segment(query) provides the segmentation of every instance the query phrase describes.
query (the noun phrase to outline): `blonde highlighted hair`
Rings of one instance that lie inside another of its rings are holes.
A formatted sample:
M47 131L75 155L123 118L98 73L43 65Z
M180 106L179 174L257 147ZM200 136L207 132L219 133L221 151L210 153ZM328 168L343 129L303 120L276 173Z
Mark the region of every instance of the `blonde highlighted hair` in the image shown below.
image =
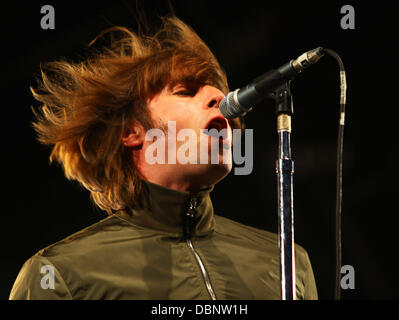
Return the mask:
M147 130L151 128L153 123L146 106L148 99L159 92L166 86L174 82L194 81L200 85L212 85L226 94L228 90L227 79L216 58L207 46L191 28L176 17L163 18L163 25L156 34L151 36L134 33L123 27L113 27L100 34L95 40L106 35L112 35L113 39L109 45L82 62L74 63L63 60L48 63L41 67L41 78L36 89L31 88L34 98L41 102L40 110L34 112L37 119L32 123L41 143L51 146L50 162L55 161L61 164L68 179L77 180L91 192L91 197L98 206L109 214L117 210L133 206L141 189L141 178L131 159L131 153L122 143L122 139L133 120L139 121ZM229 123L235 128L241 126L239 118Z

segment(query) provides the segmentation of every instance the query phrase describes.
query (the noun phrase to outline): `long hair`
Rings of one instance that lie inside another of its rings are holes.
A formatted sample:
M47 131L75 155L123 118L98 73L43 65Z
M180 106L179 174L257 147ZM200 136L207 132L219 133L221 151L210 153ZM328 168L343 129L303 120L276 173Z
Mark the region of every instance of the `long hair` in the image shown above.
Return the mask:
M147 108L148 99L158 93L171 82L187 80L214 86L226 94L228 90L227 78L214 55L207 46L191 28L176 17L163 18L163 23L158 32L151 36L135 33L124 27L113 27L100 34L94 41L106 35L111 35L110 45L101 49L82 62L70 62L63 60L47 63L41 67L41 78L36 89L31 88L34 98L42 103L38 112L34 110L36 118L33 125L41 143L51 146L50 162L56 161L62 165L66 177L71 180L76 180L91 192L91 197L97 205L108 213L134 205L141 188L141 176L134 166L129 150L122 144L122 139L133 119L138 120L147 131L153 124ZM241 124L237 118L229 123L235 128Z

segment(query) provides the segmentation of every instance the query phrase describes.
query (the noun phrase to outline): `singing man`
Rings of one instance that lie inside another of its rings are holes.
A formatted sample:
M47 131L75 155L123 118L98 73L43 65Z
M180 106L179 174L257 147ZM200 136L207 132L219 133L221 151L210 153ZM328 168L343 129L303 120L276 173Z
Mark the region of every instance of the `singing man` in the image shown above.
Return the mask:
M229 90L226 76L215 57L207 46L189 26L175 17L164 18L162 26L154 36L142 35L121 27L112 28L100 36L114 35L112 43L101 51L97 51L83 62L73 63L62 60L49 63L42 68L42 77L32 94L41 104L33 124L40 142L51 147L50 160L62 165L66 178L77 181L89 190L94 203L109 214L106 218L39 251L24 263L10 293L10 299L184 299L280 299L279 252L277 234L244 225L215 214L210 196L212 188L232 170L232 130L242 128L241 119L225 120L217 106ZM300 245L295 245L296 299L318 299L314 276L307 252ZM184 130L191 142L187 147L185 139L169 139L171 123L177 135ZM212 129L228 133L219 136L203 133ZM147 133L155 129L165 134L151 138ZM215 161L211 161L214 147L220 147ZM149 161L159 156L166 161ZM160 149L154 148L154 142L165 147Z

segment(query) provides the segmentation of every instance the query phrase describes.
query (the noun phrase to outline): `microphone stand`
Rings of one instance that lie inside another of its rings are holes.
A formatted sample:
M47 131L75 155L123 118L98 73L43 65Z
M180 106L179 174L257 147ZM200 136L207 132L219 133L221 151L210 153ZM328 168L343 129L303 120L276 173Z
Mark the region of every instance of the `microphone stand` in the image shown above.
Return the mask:
M278 159L276 162L276 171L278 183L278 212L279 226L278 230L279 238L280 262L281 292L281 300L296 300L295 270L294 228L293 197L293 183L294 163L291 157L291 143L290 139L291 131L291 117L293 113L293 109L292 96L290 90L290 79L279 87L270 95L275 101L276 107L278 140Z

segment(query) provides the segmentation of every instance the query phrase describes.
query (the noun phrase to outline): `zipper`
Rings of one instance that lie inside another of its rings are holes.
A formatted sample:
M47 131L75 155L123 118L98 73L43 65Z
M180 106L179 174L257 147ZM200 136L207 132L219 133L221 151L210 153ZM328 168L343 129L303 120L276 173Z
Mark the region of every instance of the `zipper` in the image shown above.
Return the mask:
M191 197L188 211L186 212L184 233L184 237L187 245L191 252L195 258L200 268L202 276L206 286L208 292L212 300L216 300L216 296L209 277L203 262L200 256L193 246L192 237L192 225L196 210L197 202L197 198L195 197Z

